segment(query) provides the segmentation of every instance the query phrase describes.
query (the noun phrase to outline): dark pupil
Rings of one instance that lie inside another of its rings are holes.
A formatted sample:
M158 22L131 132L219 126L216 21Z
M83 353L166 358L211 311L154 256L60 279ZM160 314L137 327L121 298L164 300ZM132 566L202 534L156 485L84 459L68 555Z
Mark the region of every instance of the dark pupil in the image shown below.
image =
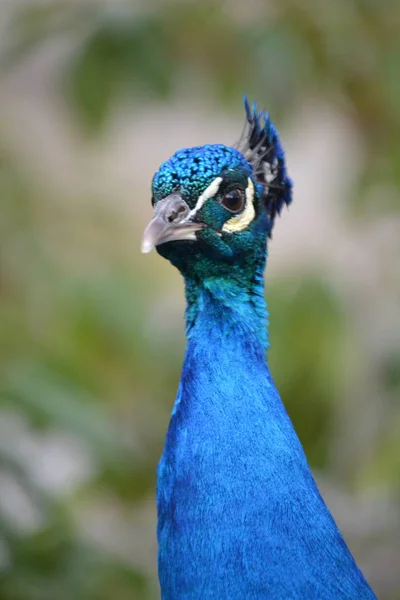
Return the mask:
M223 204L229 211L235 212L241 210L243 203L243 196L239 190L233 190L225 195L223 202Z

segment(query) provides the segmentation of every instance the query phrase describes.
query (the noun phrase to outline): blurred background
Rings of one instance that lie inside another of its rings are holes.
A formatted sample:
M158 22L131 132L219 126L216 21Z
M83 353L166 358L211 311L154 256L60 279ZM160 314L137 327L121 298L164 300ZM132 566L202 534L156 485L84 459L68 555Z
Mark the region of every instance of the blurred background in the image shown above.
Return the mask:
M184 350L183 287L179 274L155 253L144 257L139 250L141 233L151 214L150 181L159 164L180 147L216 142L233 144L241 133L244 117L242 93L269 110L279 129L295 186L294 203L276 224L268 262L266 294L270 313L270 367L327 501L358 562L381 600L400 600L400 6L397 0L229 0L225 1L2 0L0 12L0 600L151 600L159 597L156 570L155 468L160 456L179 377Z

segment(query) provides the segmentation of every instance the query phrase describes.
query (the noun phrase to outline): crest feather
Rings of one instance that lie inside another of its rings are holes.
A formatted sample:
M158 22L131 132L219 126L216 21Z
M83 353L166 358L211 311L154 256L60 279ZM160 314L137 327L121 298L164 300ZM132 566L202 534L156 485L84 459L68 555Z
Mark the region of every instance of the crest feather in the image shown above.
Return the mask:
M240 151L244 157L252 166L255 179L263 187L263 199L271 224L272 229L276 214L280 214L283 206L292 203L292 181L287 175L284 151L281 145L278 133L271 121L268 114L263 111L257 112L257 106L255 102L251 110L247 97L244 95L244 103L246 114L246 119L243 131L239 140L235 145L236 149Z

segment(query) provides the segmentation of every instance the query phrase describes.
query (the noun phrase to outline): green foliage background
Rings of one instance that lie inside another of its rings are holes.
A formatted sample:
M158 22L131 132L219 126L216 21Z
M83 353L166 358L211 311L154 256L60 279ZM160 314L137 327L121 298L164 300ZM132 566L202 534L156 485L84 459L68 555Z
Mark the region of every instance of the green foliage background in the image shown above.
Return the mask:
M61 188L56 202L47 182L35 176L9 142L0 105L0 599L5 600L144 600L159 597L155 573L155 471L176 389L184 347L183 326L164 327L169 315L163 304L167 289L179 299L179 279L160 261L149 264L136 252L141 230L111 203L82 195L73 202ZM41 52L51 53L58 44L64 49L52 85L64 113L87 145L101 145L117 112L128 105L133 112L150 103L156 108L177 98L183 88L219 111L237 112L242 91L266 105L279 125L289 123L298 106L309 98L317 98L346 116L360 135L363 159L360 175L345 203L346 227L367 231L382 217L398 224L400 199L400 7L397 0L378 2L371 0L273 0L269 2L147 1L34 1L1 6L0 78L7 82ZM400 344L381 343L378 349L360 333L381 309L369 299L372 311L367 320L356 319L360 308L330 277L313 266L292 264L278 277L271 277L268 286L272 371L314 469L353 550L382 600L400 599L400 517L398 512L400 485ZM40 478L41 462L32 469L30 447L53 453L61 442L87 467L80 479L56 490ZM400 297L399 258L394 249L386 267L390 276L382 280L383 293Z

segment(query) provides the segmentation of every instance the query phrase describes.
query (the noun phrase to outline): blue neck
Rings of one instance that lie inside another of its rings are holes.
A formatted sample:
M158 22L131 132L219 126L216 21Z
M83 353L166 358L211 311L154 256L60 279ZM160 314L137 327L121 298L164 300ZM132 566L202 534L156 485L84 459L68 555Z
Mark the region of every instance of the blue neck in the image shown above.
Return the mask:
M264 294L264 283L263 274L265 263L262 262L251 280L243 279L227 279L223 277L212 277L204 280L200 284L186 277L185 286L187 303L186 316L186 331L189 342L198 338L212 338L215 331L223 335L228 347L232 348L231 340L232 336L238 336L252 346L265 350L268 346L268 335L267 331L268 315Z
M158 472L157 501L158 515L159 575L163 600L242 600L247 597L256 600L291 598L295 600L335 600L374 598L346 546L316 487L301 446L271 378L265 357L266 337L266 312L261 271L248 282L213 278L204 280L201 285L192 280L186 280L188 342L180 384Z

